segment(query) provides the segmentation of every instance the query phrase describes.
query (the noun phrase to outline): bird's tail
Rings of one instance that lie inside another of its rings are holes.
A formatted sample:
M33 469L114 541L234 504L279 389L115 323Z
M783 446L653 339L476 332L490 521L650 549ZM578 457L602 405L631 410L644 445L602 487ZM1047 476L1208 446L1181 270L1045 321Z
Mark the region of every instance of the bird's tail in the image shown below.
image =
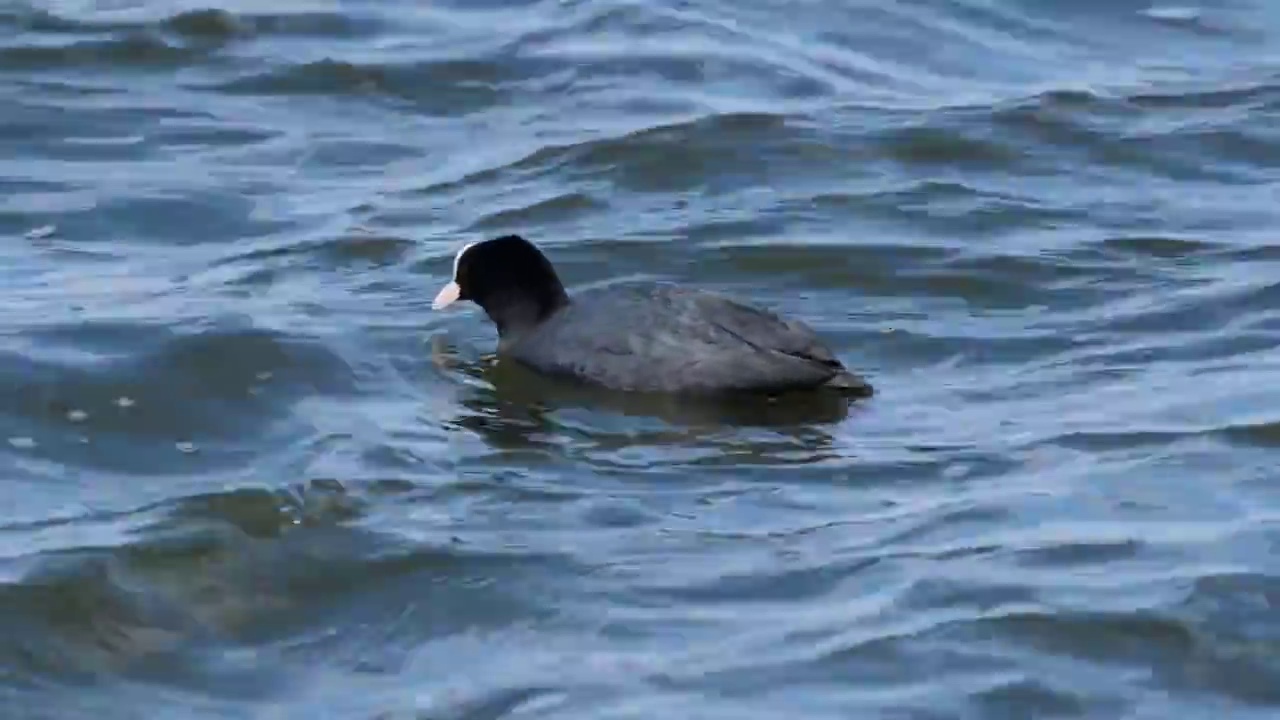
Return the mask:
M865 379L854 373L847 371L842 371L824 383L824 387L836 389L846 394L859 398L870 397L875 393L873 386Z

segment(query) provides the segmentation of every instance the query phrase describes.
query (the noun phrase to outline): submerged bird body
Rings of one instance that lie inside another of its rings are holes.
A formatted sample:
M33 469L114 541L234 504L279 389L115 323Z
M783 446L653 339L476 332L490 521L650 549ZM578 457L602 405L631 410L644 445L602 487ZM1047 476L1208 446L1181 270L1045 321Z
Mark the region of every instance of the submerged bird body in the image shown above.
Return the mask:
M465 246L455 261L455 277L437 296L436 308L466 298L481 306L499 329L499 353L545 374L576 379L617 390L706 395L749 392L772 393L826 387L862 397L873 394L868 382L847 370L807 325L715 294L664 283L630 282L604 286L567 296L549 263L532 244L516 235Z

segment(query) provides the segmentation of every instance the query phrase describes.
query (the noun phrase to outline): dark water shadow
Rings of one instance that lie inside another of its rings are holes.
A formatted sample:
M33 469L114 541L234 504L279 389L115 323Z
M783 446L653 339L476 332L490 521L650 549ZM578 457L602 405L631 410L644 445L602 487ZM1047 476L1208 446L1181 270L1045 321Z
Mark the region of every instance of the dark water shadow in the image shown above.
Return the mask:
M675 425L698 427L740 426L778 428L838 423L849 416L851 400L838 392L824 391L791 392L772 396L751 394L717 397L688 397L665 394L621 392L589 386L575 381L544 376L513 362L499 360L484 363L480 368L483 378L492 384L496 395L507 403L544 406L549 409L572 408L591 408L633 417L650 417Z
M434 361L487 387L463 399L463 404L476 411L499 410L533 418L556 410L587 409L639 419L649 419L691 429L718 429L736 427L783 429L835 424L847 419L855 402L848 396L833 390L795 391L773 395L745 393L731 396L697 397L658 393L616 391L541 373L491 354L476 358L459 355L437 337L433 341Z
M488 466L519 466L525 473L534 467L555 468L569 456L590 464L596 472L646 473L652 476L693 463L703 467L731 461L738 468L789 466L828 459L837 452L833 425L851 418L861 408L848 397L833 391L796 392L778 396L692 397L613 391L546 375L492 356L442 355L438 346L436 361L448 365L449 381L464 390L457 395L458 413L444 423L481 437L494 454L484 455Z

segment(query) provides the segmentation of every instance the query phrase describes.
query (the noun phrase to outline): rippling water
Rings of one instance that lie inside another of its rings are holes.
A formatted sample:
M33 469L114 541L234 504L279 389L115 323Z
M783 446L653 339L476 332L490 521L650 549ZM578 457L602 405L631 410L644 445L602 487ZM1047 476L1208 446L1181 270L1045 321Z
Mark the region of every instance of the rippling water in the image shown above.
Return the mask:
M1157 6L1135 0L667 1L236 2L0 1L0 466L3 472L0 698L5 718L844 718L1274 718L1280 705L1280 493L1271 464L1280 441L1280 203L1280 5L1259 0ZM850 409L791 407L745 417L591 402L489 366L495 333L476 311L433 313L429 305L460 243L511 230L543 243L572 287L637 275L686 282L749 298L815 325L880 394Z

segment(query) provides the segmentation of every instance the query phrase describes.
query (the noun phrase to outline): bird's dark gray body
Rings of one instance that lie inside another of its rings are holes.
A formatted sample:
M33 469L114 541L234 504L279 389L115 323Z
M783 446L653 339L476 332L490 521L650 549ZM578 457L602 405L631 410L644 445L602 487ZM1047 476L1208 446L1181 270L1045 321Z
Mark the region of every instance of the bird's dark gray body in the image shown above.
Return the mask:
M658 283L621 283L575 293L571 301L540 323L501 339L500 353L538 371L564 377L570 377L618 390L701 394L750 391L779 392L828 386L861 395L871 395L871 385L846 370L808 326L712 293Z

